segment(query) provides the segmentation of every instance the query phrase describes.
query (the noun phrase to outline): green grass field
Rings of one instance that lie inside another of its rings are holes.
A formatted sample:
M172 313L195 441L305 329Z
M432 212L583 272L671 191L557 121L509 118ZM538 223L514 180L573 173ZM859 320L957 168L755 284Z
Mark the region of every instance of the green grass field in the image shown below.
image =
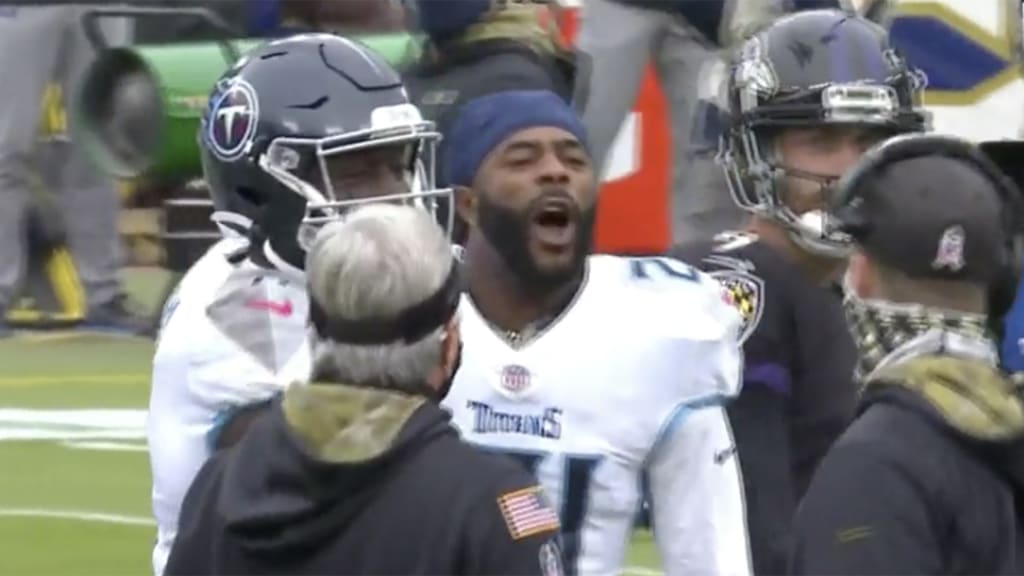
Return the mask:
M145 443L144 421L148 395L151 341L85 333L36 333L0 341L0 575L143 575L151 573L150 553L155 534L149 507L150 475ZM657 574L657 557L648 534L636 534L626 571L641 576ZM162 278L156 272L128 272L126 278L130 290L145 304L152 307Z

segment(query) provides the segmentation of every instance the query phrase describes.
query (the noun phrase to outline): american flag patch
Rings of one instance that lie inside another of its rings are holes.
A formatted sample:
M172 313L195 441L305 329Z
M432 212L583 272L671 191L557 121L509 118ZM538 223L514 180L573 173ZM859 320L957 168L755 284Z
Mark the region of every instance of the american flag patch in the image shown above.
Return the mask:
M558 516L545 500L539 485L529 488L518 490L504 494L498 498L498 503L512 537L516 540L540 533L558 531L560 527Z

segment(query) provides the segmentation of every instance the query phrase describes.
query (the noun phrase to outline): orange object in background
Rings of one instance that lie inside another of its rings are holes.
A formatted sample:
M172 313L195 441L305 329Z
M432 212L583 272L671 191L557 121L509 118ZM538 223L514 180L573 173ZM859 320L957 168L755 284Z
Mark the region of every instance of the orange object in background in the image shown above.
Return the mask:
M624 135L620 134L622 150L632 157L626 173L617 173L615 179L603 183L600 190L595 239L595 251L607 253L636 254L662 253L669 245L671 240L669 208L671 146L666 105L652 68L648 66L633 110L635 114L631 132ZM572 43L577 33L579 7L561 10L559 26L568 42Z

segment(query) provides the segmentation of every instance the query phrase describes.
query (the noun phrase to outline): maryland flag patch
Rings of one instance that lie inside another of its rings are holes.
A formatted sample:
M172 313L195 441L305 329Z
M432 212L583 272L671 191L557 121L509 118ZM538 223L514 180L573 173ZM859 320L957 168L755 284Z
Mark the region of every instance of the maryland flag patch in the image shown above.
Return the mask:
M747 272L736 270L717 270L710 273L723 287L725 291L725 300L738 310L742 319L739 335L739 342L744 343L755 330L760 322L764 307L764 283L762 279Z
M513 539L516 540L542 533L558 531L560 527L558 516L545 499L539 485L503 494L498 499L498 504Z

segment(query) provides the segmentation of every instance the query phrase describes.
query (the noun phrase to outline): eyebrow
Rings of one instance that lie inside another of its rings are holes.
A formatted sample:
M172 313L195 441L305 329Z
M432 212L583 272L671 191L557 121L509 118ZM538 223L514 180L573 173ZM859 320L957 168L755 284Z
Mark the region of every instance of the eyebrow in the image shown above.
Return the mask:
M519 140L508 144L502 152L503 154L522 150L525 151L534 151L544 147L549 141L533 140ZM553 144L555 148L561 150L567 149L574 150L578 150L583 148L582 144L574 138L568 137L557 139Z

